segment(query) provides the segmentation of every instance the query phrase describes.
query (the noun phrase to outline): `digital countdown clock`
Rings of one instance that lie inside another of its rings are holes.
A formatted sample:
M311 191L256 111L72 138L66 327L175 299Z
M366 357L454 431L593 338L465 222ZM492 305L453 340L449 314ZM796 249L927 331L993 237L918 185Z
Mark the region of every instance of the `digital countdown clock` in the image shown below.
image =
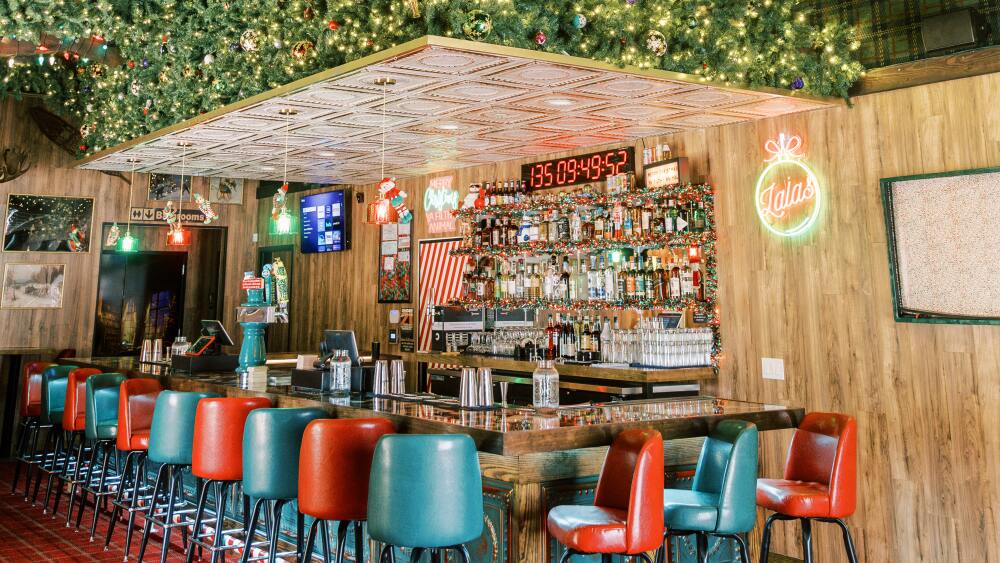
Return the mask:
M545 161L522 165L521 174L523 182L527 183L529 191L569 186L591 182L601 182L611 175L623 174L635 171L634 147L624 147L589 154Z

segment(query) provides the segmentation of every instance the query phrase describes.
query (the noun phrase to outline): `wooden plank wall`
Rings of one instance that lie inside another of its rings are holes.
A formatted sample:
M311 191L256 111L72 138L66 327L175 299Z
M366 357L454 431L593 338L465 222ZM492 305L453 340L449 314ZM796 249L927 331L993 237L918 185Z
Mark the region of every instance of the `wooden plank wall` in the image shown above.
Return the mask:
M27 173L12 181L0 184L0 205L5 207L9 193L95 197L93 227L95 234L101 232L102 223L116 220L121 224L126 220L129 194L127 181L97 172L76 170L74 159L45 138L26 113L27 104L10 99L0 102L0 147L21 146L32 151L36 163ZM0 309L0 348L16 346L74 348L81 354L89 354L92 342L101 241L95 239L88 254L0 252L0 273L6 263L66 263L66 282L63 308L27 310ZM256 210L255 181L247 181L244 190L244 205L217 206L221 218L214 225L226 227L229 244L226 256L226 288L222 310L224 321L230 326L235 325L235 308L241 296L236 289L245 269L251 269L256 257L251 238L255 228L254 214ZM136 174L133 206L161 207L163 202L146 202L147 176ZM207 193L208 179L195 178L194 189L200 193Z
M994 507L1000 505L1000 352L1000 327L899 324L893 321L884 228L878 180L883 177L1000 165L1000 112L995 103L1000 73L858 97L855 105L665 137L678 153L691 157L694 174L707 176L718 192L720 298L724 350L718 395L853 413L860 421L860 500L858 514L851 519L862 561L1000 561L1000 529ZM361 346L378 336L385 346L388 310L399 305L376 305L374 288L379 230L361 223L363 206L354 204L353 250L337 255L296 255L293 303L292 347L312 351L323 328L355 328ZM764 142L781 132L801 135L827 196L820 221L809 234L797 240L779 240L760 227L753 206L753 183L762 166ZM470 181L514 176L519 162L445 172L463 192ZM430 175L400 181L416 214L414 241L428 237L420 203ZM789 432L765 437L762 474L779 477ZM836 531L820 524L816 539L817 561L846 561ZM761 356L785 359L786 381L766 381L761 378ZM781 524L775 546L778 552L798 555L797 527ZM259 230L265 244L297 244L296 237L270 237L265 234L270 204L261 202ZM364 189L369 199L375 194L373 185Z

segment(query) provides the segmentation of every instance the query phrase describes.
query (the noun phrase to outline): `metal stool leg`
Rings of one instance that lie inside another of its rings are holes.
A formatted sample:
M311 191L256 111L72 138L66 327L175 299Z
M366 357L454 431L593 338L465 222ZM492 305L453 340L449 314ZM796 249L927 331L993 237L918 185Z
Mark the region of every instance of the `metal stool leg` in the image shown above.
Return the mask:
M347 541L347 536L348 526L350 522L345 520L338 523L337 536L336 559L337 563L343 563L345 556Z
M129 503L130 508L128 517L124 549L124 559L127 563L134 531L136 517L139 511L138 500L140 490L146 487L148 477L146 473L145 455L141 455L136 462L136 469L134 487Z
M97 486L97 490L101 500L104 501L106 510L106 501L109 495L105 488L107 478L109 469L109 463L112 453L113 446L108 442L104 442L102 446L104 455L100 478ZM89 541L93 542L101 509L97 506L98 495L95 493L95 501L93 517L90 530L90 536ZM119 489L121 486L121 479L119 479ZM81 514L83 508L81 505Z
M857 556L853 540L847 525L842 519L831 519L830 521L837 524L842 530L846 553L850 563L857 563Z
M83 478L82 484L77 487L79 491L79 508L76 520L75 526L78 531L81 524L83 512L86 506L88 495L86 485L89 485L92 481L95 468L98 464L97 455L98 457L99 443L92 444L88 464L85 475ZM96 495L95 497L95 511L96 509ZM71 515L68 512L67 517Z
M69 504L66 515L65 527L70 527L74 504L80 476L80 472L84 451L84 445L85 441L81 439L78 445L76 458L77 462L74 468L68 502ZM56 503L56 507L54 513L58 508L59 498L57 494Z
M153 522L152 518L157 505L157 500L159 489L165 485L164 480L165 475L170 467L163 463L158 470L152 491L149 507L147 511L138 556L138 561L142 562L152 530Z
M40 485L42 470L41 466L43 465L48 454L49 446L54 437L55 430L54 426L48 426L42 452L38 453L37 443L41 428L39 428L39 432L35 434L32 449L32 456L39 455L38 461L30 465L28 469L25 496L25 501L29 500L29 489L31 485L32 472L35 473L34 480L35 480L33 493L30 498L31 505L34 506L36 503Z
M36 417L30 417L23 419L20 423L20 432L15 451L15 467L11 490L11 495L16 494L16 490L23 464L26 464L26 450L31 436L32 430L37 423Z
M811 520L807 518L801 518L801 527L803 547L804 563L813 563L812 536L812 531Z
M241 559L241 563L247 563L249 559L254 537L256 531L257 521L260 514L262 505L265 503L264 499L257 498L254 502L250 516L245 527L245 540L243 552Z
M706 534L698 533L696 535L697 555L699 563L709 563L708 548L708 538Z
M281 500L274 500L272 523L272 528L269 533L269 544L268 563L275 563L278 549L278 543L280 528L282 510L287 501Z
M125 496L125 492L130 486L134 486L132 479L132 475L129 471L134 460L134 452L128 452L125 457L120 473L121 477L118 488L112 503L112 509L104 546L104 550L108 551L111 538L118 519L121 514L121 506L124 502Z
M224 539L223 536L225 515L227 502L228 488L224 482L217 482L215 491L217 519L216 524L216 531L213 537L213 550L211 563L215 563L220 559L224 559L224 554L219 550L222 548Z
M179 489L183 488L182 472L179 467L171 467L170 490L167 501L167 511L165 516L162 536L163 540L161 552L161 563L166 563L169 550L171 533L176 500L180 495Z
M360 562L364 560L364 548L365 544L364 535L364 521L354 521L354 531L355 553L355 561Z
M321 519L314 519L309 528L308 534L303 552L298 555L297 560L300 563L304 563L310 561L312 558L312 554L314 546L316 534L320 527Z
M58 471L60 455L62 451L64 443L64 436L65 432L59 432L56 438L52 464L48 473L48 477L43 505L43 514L47 514L53 481Z
M321 521L321 527L324 558L324 563L330 563L334 560L331 549L331 544L329 534L329 526L327 521Z
M209 485L215 482L209 481L203 485L199 495L193 525L192 540L198 540L201 534L200 532L201 524L207 500ZM186 563L190 563L193 559L196 542L190 541L186 551Z

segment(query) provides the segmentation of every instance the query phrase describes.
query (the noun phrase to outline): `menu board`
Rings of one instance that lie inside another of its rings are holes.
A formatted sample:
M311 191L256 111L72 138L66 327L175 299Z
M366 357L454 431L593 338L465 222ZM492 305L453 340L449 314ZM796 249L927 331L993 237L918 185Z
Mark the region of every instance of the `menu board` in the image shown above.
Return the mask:
M380 249L377 294L379 303L411 302L411 223L391 223L386 225L382 225L380 231Z
M302 253L315 253L344 251L350 248L349 231L349 206L345 205L345 194L343 190L303 196L300 203L301 226L300 248Z

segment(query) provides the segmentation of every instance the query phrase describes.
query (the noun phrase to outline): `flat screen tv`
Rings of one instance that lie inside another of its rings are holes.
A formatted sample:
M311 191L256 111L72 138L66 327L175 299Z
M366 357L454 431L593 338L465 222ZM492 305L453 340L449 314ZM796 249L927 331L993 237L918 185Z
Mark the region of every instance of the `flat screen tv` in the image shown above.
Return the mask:
M300 249L302 253L338 252L350 249L350 207L344 190L327 192L303 196L300 202L300 218L301 232Z

